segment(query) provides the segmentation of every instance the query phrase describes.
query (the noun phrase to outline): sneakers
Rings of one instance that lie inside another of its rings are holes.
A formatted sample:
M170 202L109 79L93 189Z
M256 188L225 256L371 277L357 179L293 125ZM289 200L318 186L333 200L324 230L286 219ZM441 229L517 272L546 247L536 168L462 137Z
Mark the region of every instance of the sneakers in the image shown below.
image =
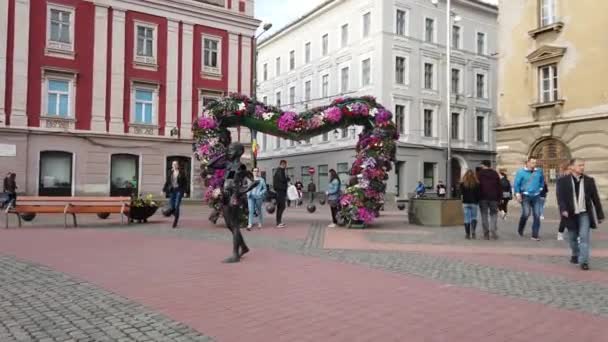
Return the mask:
M570 261L570 263L574 264L578 264L578 256L571 256Z
M531 237L532 242L533 241L538 241L536 242L540 241L540 238L536 237Z
M557 234L557 240L559 241L563 241L564 239L563 233L559 232Z
M545 219L544 215L541 215L540 218L540 220L544 220Z
M283 223L280 223L275 227L280 228L284 228L287 226Z
M587 271L585 270L589 270L589 265L586 263L584 263L580 265L581 269Z
M262 227L263 227L261 223L258 223L257 227L258 229L262 229Z
M335 228L336 226L336 225L332 223L333 224L330 224L326 227L329 228Z
M251 231L252 226L250 223L246 228L247 231Z

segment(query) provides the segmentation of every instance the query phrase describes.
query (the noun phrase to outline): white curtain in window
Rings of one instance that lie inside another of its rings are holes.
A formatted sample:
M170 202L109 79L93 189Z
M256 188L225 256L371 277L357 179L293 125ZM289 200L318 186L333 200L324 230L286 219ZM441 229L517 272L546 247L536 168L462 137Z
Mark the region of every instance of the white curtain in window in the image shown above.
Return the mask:
M41 154L40 165L40 175L43 187L46 188L62 187L71 186L72 155L68 153L58 153L49 152Z
M123 156L112 156L111 171L112 178L111 180L112 184L116 187L121 188L125 187L127 181L132 183L138 179L137 168L138 158L135 156L130 156L127 155Z

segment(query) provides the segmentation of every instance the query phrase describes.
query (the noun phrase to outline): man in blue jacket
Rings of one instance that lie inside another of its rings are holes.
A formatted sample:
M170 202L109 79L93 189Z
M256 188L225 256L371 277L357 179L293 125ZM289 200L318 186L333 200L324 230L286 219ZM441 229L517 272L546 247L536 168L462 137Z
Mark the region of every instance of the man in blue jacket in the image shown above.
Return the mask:
M521 217L519 222L518 231L519 235L523 237L523 233L528 219L531 213L533 214L532 235L531 240L540 241L539 237L540 225L540 220L542 205L540 195L545 185L544 177L542 169L536 167L537 161L535 157L529 157L524 168L520 169L516 174L514 182L514 191L517 201L521 203L522 207Z

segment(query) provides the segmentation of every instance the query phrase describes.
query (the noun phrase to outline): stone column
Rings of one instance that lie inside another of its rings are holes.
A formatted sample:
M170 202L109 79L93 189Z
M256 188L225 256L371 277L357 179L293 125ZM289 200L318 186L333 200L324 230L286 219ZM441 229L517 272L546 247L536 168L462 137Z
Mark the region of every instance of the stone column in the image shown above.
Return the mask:
M5 106L6 72L7 47L8 27L8 1L2 1L0 4L0 76L0 127L5 125L5 111L4 104Z
M193 24L187 23L183 23L182 60L182 105L181 118L180 137L183 139L188 139L192 138L192 103L193 81L192 72L193 74Z
M229 53L228 60L228 91L231 93L236 93L238 90L238 76L239 78L238 69L238 51L239 47L238 42L238 34L230 32L229 31L228 48ZM237 11L238 9L238 2L237 4Z
M93 72L93 86L92 115L91 130L97 132L106 132L106 100L107 62L108 37L107 33L108 25L108 8L104 6L95 5L95 19L94 26L95 34Z
M112 44L112 77L111 82L110 127L109 131L112 133L124 133L123 106L124 94L125 41L125 36L126 14L124 10L114 8L113 13Z
M167 64L166 87L166 94L167 98L166 103L166 111L165 136L169 136L172 129L177 126L177 103L178 99L177 95L178 81L178 75L179 71L178 66L178 59L179 55L178 51L179 41L179 22L168 20L167 51ZM182 113L184 110L182 107Z
M13 84L11 122L11 126L27 126L27 97L28 75L29 43L29 30L30 0L16 0L15 5L15 19L16 17L14 44L13 71Z

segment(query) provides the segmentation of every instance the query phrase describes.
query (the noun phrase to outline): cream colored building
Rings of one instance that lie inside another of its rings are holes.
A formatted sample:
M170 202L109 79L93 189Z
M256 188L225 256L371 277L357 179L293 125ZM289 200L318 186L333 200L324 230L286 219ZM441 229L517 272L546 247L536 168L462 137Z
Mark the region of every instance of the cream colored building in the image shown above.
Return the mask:
M499 6L499 77L498 94L497 159L499 166L506 167L511 175L529 155L537 156L550 183L554 183L560 165L572 157L580 157L587 160L587 173L595 178L600 188L601 197L606 199L608 194L608 71L608 48L605 37L605 26L608 21L608 1L584 0L501 0Z

